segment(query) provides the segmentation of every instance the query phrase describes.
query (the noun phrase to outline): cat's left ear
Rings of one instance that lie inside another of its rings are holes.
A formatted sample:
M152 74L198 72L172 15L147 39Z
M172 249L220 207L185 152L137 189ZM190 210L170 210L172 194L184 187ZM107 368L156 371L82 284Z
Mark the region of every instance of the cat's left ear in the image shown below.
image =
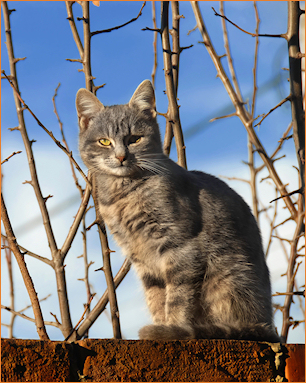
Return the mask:
M134 106L134 105L144 112L149 112L154 119L156 116L156 107L154 90L152 85L150 81L148 80L144 80L137 88L129 102L128 106Z
M80 129L87 129L90 119L96 116L96 114L105 108L104 106L98 99L95 95L86 89L82 88L77 92L76 99L76 106Z

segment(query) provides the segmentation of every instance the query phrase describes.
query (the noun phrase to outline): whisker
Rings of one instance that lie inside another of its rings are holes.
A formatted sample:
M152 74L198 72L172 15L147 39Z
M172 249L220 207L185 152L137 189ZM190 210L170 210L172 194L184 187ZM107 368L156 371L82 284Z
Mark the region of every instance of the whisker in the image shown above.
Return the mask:
M138 166L157 174L161 174L162 175L166 173L169 173L169 171L167 168L167 167L161 165L155 162L156 160L147 159L143 158L139 158L138 160L137 158L137 164Z

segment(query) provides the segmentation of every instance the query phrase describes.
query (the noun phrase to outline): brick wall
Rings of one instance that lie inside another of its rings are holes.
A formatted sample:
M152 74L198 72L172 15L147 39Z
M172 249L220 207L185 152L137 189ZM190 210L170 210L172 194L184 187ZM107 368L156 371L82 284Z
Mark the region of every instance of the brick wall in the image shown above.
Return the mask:
M200 381L205 382L215 381L222 382L258 381L262 382L273 381L305 381L305 356L304 345L291 345L269 344L260 342L213 340L181 341L167 342L105 339L101 340L88 339L74 343L30 340L3 339L1 345L2 362L1 381L10 382L23 382L27 381L44 382L86 381L90 382L109 381L182 382Z

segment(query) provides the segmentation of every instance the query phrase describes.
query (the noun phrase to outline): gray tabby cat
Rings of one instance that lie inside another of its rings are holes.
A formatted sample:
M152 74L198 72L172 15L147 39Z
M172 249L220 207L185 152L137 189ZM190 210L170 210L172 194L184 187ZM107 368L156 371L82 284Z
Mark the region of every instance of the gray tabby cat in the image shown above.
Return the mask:
M100 212L114 237L134 266L143 284L147 303L155 324L143 327L139 333L140 339L156 339L173 340L177 339L212 338L279 341L273 326L269 275L263 252L260 234L254 218L244 200L222 181L210 175L196 171L187 171L164 155L156 115L154 90L149 80L145 80L138 87L128 104L105 107L92 93L82 88L77 92L76 103L80 129L79 146L81 156L88 169L95 173Z

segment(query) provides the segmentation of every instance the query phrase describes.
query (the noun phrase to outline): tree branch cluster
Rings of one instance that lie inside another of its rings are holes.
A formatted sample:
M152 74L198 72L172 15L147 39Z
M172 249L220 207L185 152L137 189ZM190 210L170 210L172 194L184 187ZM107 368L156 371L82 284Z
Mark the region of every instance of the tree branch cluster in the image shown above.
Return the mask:
M2 70L3 78L9 82L13 90L19 126L10 129L19 131L22 137L30 171L30 179L25 181L33 187L40 210L51 257L47 258L22 247L16 239L2 194L1 214L6 235L2 234L3 244L10 273L11 307L1 306L12 313L10 328L12 337L13 322L16 316L35 322L40 339L49 339L45 326L50 325L59 328L66 340L71 341L87 336L90 328L109 302L114 338L122 338L116 290L132 266L126 259L115 277L112 272L109 246L105 226L98 208L95 176L91 172L86 176L74 158L69 148L55 102L60 84L56 88L52 101L61 132L61 141L55 138L20 96L17 78L16 63L26 58L15 58L11 33L10 16L13 11L8 9L7 2L3 1L2 5L10 70L8 75ZM306 293L297 285L296 276L300 263L296 262L301 255L300 251L305 247L301 243L304 231L305 147L304 115L301 82L301 60L304 55L300 52L298 26L301 13L298 2L288 2L288 32L277 35L259 33L260 19L255 1L254 8L256 25L255 32L247 32L224 15L224 2L220 3L220 14L213 7L214 14L221 18L225 53L218 55L209 36L197 1L191 1L197 28L201 34L203 43L233 104L234 112L211 120L236 116L240 119L246 130L248 138L248 161L244 163L250 168L250 179L229 178L249 183L251 190L253 211L258 223L261 212L265 214L270 226L270 230L266 254L268 256L273 240L279 242L288 260L286 292L277 293L277 296L284 296L284 304L276 307L282 311L283 318L282 339L286 341L290 327L293 328L304 321L291 319L290 310L295 295L299 301L302 310L302 300ZM57 245L46 202L52 195L42 196L32 146L35 141L29 139L24 119L24 111L29 112L38 124L68 157L74 181L80 195L80 205L61 247ZM171 1L172 28L169 27L169 2L161 1L160 29L157 27L155 5L152 1L152 12L153 28L147 27L141 30L154 32L153 48L154 56L152 79L154 85L157 68L157 35L161 38L166 93L168 100L168 111L162 115L166 118L166 130L164 140L164 152L169 156L173 137L175 141L178 164L187 169L186 150L180 118L178 99L180 53L193 46L180 47L180 22L185 17L179 13L179 1ZM282 38L286 40L288 47L290 87L290 94L264 115L255 117L257 90L258 47L260 37ZM138 20L146 4L144 1L137 16L124 23L111 28L91 31L89 2L66 1L67 16L74 41L79 53L79 58L65 60L81 63L84 76L86 89L95 93L106 84L95 86L91 65L91 37L118 30ZM80 279L84 282L87 298L82 315L76 325L72 324L67 292L67 286L64 262L80 227L83 243L84 277ZM227 23L247 34L255 38L253 74L253 93L250 111L240 89L228 38ZM40 304L45 298L39 301L25 261L28 255L48 265L54 270L60 311L59 319L53 313L54 321L48 322L44 320ZM269 155L254 128L261 125L273 112L287 102L291 102L292 121L280 139L273 153ZM94 294L89 279L89 269L93 262L88 262L87 245L87 231L97 224L101 246L103 266L96 269L104 271L107 289L95 305L91 307ZM281 179L273 164L285 156L276 157L286 141L293 136L298 164L299 188L289 192L288 187ZM14 254L27 289L33 310L34 319L24 314L25 309L16 312L14 305L14 288L11 270L11 253ZM258 197L258 184L267 179L271 180L276 194L270 207L263 206ZM289 222L295 222L295 231L291 239L282 238L278 231L279 227ZM82 17L76 19L82 22L83 38L80 37L73 13L74 2L82 7ZM91 207L89 202L92 195L97 219L90 225L86 226L86 214ZM281 203L279 199L283 201L288 212L288 217L282 222L276 222ZM75 168L87 183L85 189L80 185ZM258 175L263 169L267 169L269 175L258 182ZM227 60L230 77L226 74L222 60L225 56ZM0 163L4 164L22 151L16 151ZM263 162L255 168L255 160L258 155ZM272 210L272 219L267 211Z

